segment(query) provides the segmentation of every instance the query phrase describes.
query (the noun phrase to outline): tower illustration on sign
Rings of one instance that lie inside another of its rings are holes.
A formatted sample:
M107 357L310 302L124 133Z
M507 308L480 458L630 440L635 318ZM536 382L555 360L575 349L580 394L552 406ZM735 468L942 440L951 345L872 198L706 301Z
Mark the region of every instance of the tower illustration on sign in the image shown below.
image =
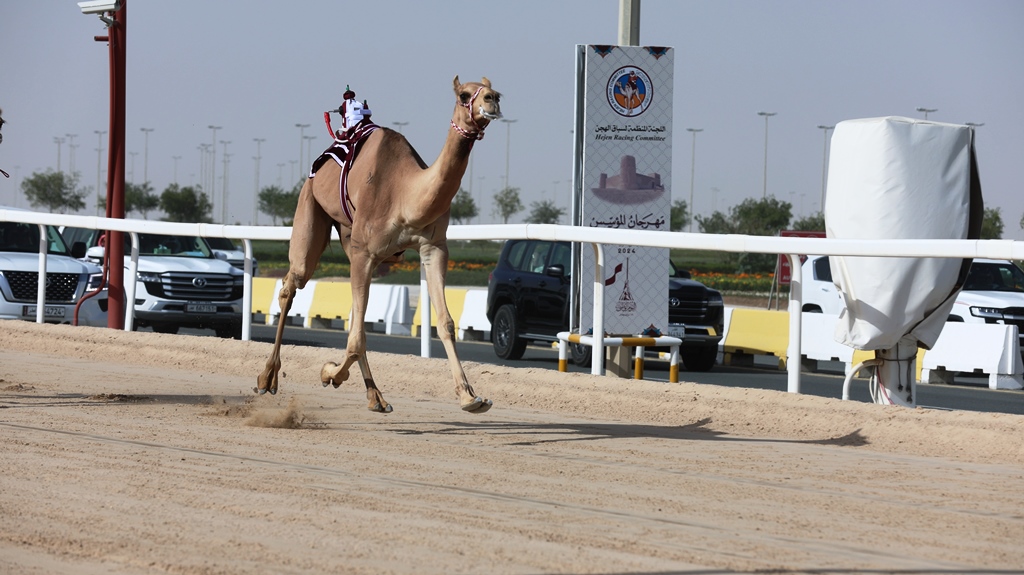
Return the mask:
M626 260L626 274L623 287L623 290L616 303L615 310L619 312L631 313L636 311L637 305L631 294L629 286L629 257Z
M647 202L657 199L665 193L665 188L661 181L661 176L657 172L650 175L641 174L637 172L636 158L631 155L625 155L620 158L620 174L610 176L606 173L601 173L599 179L599 185L591 190L597 197L608 202L621 205L633 205Z

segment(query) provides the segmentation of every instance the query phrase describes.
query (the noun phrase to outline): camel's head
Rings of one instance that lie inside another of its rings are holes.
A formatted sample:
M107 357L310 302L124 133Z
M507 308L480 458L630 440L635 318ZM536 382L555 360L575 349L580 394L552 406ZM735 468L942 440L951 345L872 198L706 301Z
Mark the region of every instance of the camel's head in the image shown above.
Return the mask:
M453 79L453 86L457 101L455 116L452 121L453 126L464 136L479 139L483 137L483 131L490 122L502 117L500 109L500 93L492 89L490 81L485 77L479 82L460 83L458 76Z

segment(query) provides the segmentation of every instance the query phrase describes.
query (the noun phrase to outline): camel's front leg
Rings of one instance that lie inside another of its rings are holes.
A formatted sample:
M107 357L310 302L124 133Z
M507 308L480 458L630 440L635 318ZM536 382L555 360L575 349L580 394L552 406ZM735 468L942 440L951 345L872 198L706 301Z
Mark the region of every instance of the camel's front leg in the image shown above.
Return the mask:
M437 316L437 333L445 348L460 403L463 410L475 413L482 413L490 409L493 404L491 400L477 396L472 388L462 367L455 348L454 323L447 306L444 291L448 257L447 246L423 245L420 250L421 264L425 266L425 273L429 294ZM426 309L423 313L429 313Z
M351 287L353 295L352 318L346 350L346 357L342 365L331 362L324 365L321 372L321 379L324 386L331 384L336 388L349 378L351 364L358 362L366 386L369 410L382 413L390 413L394 409L385 400L375 384L366 359L365 330L365 314L368 301L371 272L375 264L369 256L350 250L351 270Z

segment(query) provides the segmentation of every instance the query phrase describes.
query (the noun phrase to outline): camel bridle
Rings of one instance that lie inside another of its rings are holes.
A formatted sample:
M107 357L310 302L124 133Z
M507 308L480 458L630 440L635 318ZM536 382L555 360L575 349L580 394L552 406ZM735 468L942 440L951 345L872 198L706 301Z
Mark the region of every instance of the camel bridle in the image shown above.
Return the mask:
M484 129L477 124L473 117L473 103L479 94L485 87L481 85L474 93L468 102L464 103L458 100L456 105L467 108L469 116L469 122L476 131L472 132L464 129L455 123L454 118L450 121L452 127L461 135L467 139L478 140L482 140L484 136Z

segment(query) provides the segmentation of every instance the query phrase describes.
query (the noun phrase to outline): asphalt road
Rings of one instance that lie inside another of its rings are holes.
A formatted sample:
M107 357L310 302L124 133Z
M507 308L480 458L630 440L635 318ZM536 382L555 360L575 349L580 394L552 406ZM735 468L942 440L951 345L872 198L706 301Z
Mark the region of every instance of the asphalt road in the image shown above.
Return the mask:
M1001 413L1024 414L1024 391L993 390L987 389L987 379L979 376L959 376L954 385L917 385L919 407ZM693 383L787 391L787 374L770 366L746 368L719 365L707 372L680 372L680 380ZM489 342L464 341L456 343L461 360L517 367L557 368L557 350L538 346L529 346L522 360L508 361L497 358ZM346 345L348 332L340 330L312 329L288 326L285 331L285 343L342 350ZM831 370L814 373L804 372L801 379L801 393L841 399L843 382L842 364L824 366ZM368 350L420 356L420 338L367 333ZM668 381L668 362L652 359L645 362L645 379ZM855 378L850 386L851 401L871 402L866 378ZM253 324L252 340L273 343L275 333L273 327ZM445 358L444 348L436 337L431 342L431 357ZM570 363L570 371L589 373L589 368L580 368ZM181 330L197 334L212 335L212 331ZM326 356L325 361L337 358Z

